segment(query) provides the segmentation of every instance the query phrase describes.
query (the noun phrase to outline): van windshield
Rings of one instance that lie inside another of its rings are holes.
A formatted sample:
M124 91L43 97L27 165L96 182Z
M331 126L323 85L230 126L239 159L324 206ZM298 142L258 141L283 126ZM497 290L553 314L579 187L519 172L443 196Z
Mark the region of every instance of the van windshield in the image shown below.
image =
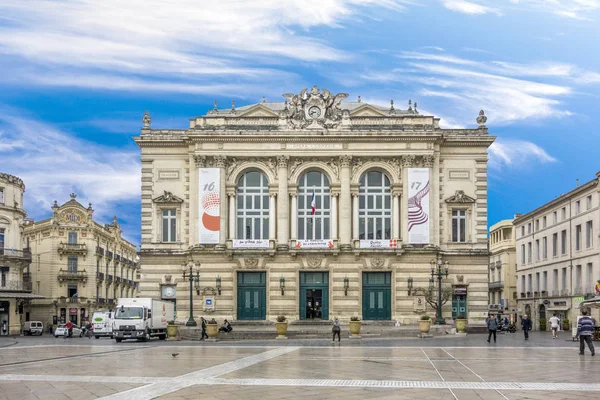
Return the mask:
M137 307L120 307L116 309L115 314L115 319L142 319L143 317L143 308Z

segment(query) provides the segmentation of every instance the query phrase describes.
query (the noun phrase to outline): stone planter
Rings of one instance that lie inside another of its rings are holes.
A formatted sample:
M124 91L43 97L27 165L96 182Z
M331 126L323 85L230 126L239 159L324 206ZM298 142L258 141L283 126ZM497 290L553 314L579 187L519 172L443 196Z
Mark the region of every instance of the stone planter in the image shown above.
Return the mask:
M287 332L288 326L288 322L276 322L277 339L286 339Z
M430 319L428 320L421 320L419 321L419 325L420 333L423 334L428 334L430 331L431 324L431 320Z
M469 320L460 318L458 319L456 319L456 328L458 333L465 333L466 331L467 325L467 321Z
M207 322L206 331L206 332L209 338L212 339L217 338L218 332L218 324L208 324Z
M167 334L168 338L173 339L171 338L176 338L178 334L178 326L174 324L169 324L167 327Z
M361 325L361 321L350 321L349 324L349 328L351 336L358 337L360 333Z

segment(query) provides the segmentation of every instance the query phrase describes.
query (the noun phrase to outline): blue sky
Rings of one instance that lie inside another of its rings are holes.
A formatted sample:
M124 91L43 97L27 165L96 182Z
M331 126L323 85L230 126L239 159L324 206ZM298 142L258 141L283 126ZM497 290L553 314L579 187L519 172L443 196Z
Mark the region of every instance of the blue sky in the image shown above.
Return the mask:
M462 0L257 0L253 1L163 0L0 0L0 171L22 176L27 186L25 207L32 218L48 218L52 201L66 202L73 191L84 205L91 201L100 222L109 222L116 213L127 238L139 243L140 177L139 152L131 137L139 133L143 111L150 110L154 128L186 128L190 117L204 114L217 99L221 108L257 102L262 98L282 100L281 94L316 85L368 101L385 105L394 98L396 108L404 107L409 99L418 102L420 112L440 116L444 127L474 127L479 109L485 109L490 133L498 137L489 154L489 224L528 211L575 187L575 179L586 182L600 169L598 158L600 138L594 116L599 108L600 70L600 0Z

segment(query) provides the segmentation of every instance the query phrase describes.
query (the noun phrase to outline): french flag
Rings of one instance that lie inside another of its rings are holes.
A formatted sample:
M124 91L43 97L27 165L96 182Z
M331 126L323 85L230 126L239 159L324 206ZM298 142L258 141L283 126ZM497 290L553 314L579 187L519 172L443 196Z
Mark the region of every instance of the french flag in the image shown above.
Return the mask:
M314 215L316 210L315 194L313 190L311 202L312 215Z

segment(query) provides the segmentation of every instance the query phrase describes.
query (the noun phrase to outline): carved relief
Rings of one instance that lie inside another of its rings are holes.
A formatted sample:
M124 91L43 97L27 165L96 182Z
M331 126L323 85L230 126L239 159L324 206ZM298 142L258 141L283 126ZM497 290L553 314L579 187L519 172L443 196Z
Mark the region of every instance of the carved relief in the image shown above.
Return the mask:
M310 91L305 88L297 95L289 93L282 96L287 100L285 104L284 109L280 114L280 119L287 119L287 125L289 129L311 129L334 128L338 126L342 119L342 110L340 106L341 101L349 95L345 93L340 93L335 96L326 89L320 91L317 86L313 86Z
M285 155L279 155L281 156L277 156L277 164L279 168L287 168L288 166L289 156Z
M327 163L327 164L332 170L333 171L336 178L339 179L339 166L337 160L334 158L330 158L330 159Z
M462 204L469 203L475 203L475 199L467 195L461 190L457 190L454 196L452 196L445 200L446 203L458 203Z
M291 166L290 165L289 175L292 175L297 168L303 163L303 160L298 158L295 158L293 162Z
M312 257L314 258L308 258L307 261L307 265L311 268L316 268L320 267L322 262L322 258L316 257Z
M153 199L153 202L158 203L182 203L184 200L174 195L170 192L168 191L164 191L163 195L161 195Z
M432 168L434 164L435 156L433 155L427 155L423 156L423 166L427 168Z
M200 155L194 155L193 158L194 158L195 166L199 168L204 168L206 165L206 156Z
M164 278L165 282L170 283L172 279L172 276L170 275L165 275Z
M384 161L391 166L393 170L397 177L400 177L401 170L402 168L400 159L396 158L391 158L393 159L388 159Z
M371 266L374 268L381 268L383 267L385 263L385 259L384 259L380 257L376 257L372 259L371 260Z
M341 166L346 168L349 167L352 160L352 156L346 155L342 155L341 157L340 155L340 160Z
M245 267L250 268L255 268L258 266L259 260L258 258L253 258L253 257L251 258L246 258L244 259L244 263Z
M227 163L227 156L221 155L216 155L218 156L214 156L214 162L216 167L219 168L225 168Z
M402 163L403 167L405 167L409 168L413 166L415 160L415 156L413 155L406 155L402 156Z

